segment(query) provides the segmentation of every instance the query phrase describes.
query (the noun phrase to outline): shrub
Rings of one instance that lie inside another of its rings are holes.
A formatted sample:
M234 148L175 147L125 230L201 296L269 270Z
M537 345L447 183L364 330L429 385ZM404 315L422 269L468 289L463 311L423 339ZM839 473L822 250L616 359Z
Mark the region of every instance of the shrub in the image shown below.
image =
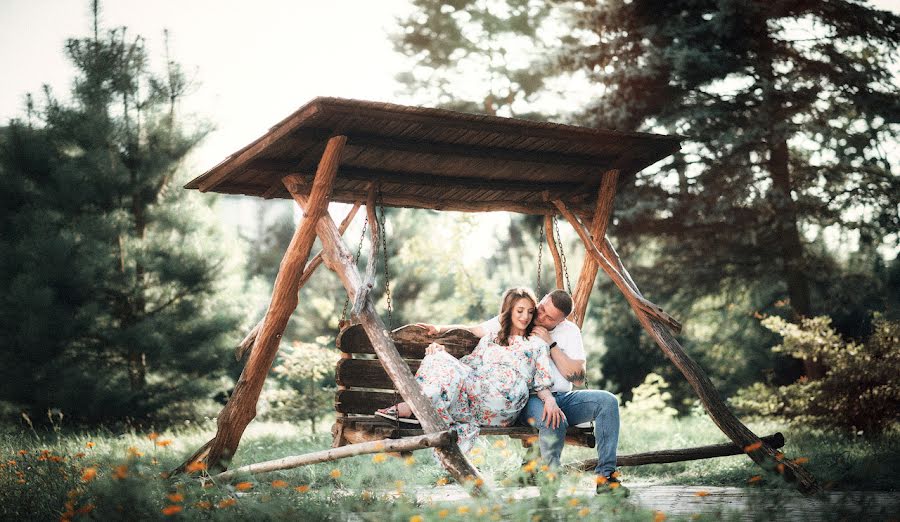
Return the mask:
M731 401L736 408L745 412L766 415L780 415L796 421L869 434L879 434L900 418L900 352L897 348L900 337L900 322L888 320L876 313L873 318L873 332L864 343L847 342L832 327L830 318L825 316L804 319L798 324L790 323L779 317L768 317L761 322L767 328L783 336L783 342L772 349L799 358L808 358L823 363L827 369L825 377L819 380L809 381L803 378L787 386L771 387L758 383L741 390Z
M316 343L304 343L296 342L290 347L283 347L280 351L280 361L273 369L278 387L268 390L264 396L270 408L264 416L271 420L284 420L289 421L310 420L312 431L316 432L317 422L322 416L333 410L333 404L335 388L335 367L339 357L335 350L324 347L329 341L325 338L319 338Z

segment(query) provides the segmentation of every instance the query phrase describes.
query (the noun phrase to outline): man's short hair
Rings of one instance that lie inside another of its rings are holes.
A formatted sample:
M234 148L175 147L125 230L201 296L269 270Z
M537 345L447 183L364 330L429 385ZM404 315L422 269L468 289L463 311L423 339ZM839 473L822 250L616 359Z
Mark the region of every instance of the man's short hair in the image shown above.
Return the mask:
M554 306L564 314L564 316L568 317L572 310L573 302L569 293L564 290L556 289L548 294Z

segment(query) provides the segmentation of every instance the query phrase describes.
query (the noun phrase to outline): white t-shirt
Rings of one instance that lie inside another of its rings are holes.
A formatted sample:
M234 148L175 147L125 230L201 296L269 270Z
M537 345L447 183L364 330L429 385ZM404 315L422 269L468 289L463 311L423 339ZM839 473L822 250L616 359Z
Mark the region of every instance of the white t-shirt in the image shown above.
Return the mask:
M560 349L571 359L585 361L586 357L580 330L576 324L568 320L565 320L550 331L551 339L557 343L556 347ZM553 381L552 392L570 392L574 385L564 377L559 371L551 357L550 371ZM499 315L479 325L485 331L486 335L496 336L500 329Z

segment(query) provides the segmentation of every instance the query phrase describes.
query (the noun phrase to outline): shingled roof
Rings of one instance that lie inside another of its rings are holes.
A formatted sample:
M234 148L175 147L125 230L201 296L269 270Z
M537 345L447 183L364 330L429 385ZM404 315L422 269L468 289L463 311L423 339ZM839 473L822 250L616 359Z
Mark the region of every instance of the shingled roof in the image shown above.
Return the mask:
M328 138L339 133L348 137L333 190L332 201L352 203L365 200L369 181L379 181L385 206L474 211L499 209L542 214L549 207L548 200L558 198L577 204L594 201L604 171L619 169L621 180L679 150L679 137L604 130L510 118L463 113L454 111L336 98L315 98L252 142L185 186L190 189L273 198L291 198L280 178L293 173L311 180Z

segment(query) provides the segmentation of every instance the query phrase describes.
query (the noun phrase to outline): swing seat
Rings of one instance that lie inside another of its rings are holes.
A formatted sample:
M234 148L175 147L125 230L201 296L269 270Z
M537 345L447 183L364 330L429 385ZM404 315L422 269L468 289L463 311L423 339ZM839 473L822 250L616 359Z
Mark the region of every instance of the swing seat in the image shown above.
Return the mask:
M361 325L352 325L341 330L336 343L342 354L336 368L336 380L338 387L335 400L335 409L338 415L332 430L334 437L333 447L338 447L351 443L410 437L423 434L423 430L401 425L373 414L376 409L387 407L403 400L395 390L392 382L377 357L366 333ZM448 353L459 358L472 352L480 339L467 330L457 329L446 332L437 337L429 336L424 329L413 324L394 329L391 335L398 351L413 373L418 369L425 354L426 347L434 341L445 346ZM529 446L534 442L538 431L534 427L517 425L508 427L485 426L481 428L481 434L489 436L506 436L521 440L524 445ZM566 435L566 444L588 447L594 447L596 443L592 422L570 427Z

